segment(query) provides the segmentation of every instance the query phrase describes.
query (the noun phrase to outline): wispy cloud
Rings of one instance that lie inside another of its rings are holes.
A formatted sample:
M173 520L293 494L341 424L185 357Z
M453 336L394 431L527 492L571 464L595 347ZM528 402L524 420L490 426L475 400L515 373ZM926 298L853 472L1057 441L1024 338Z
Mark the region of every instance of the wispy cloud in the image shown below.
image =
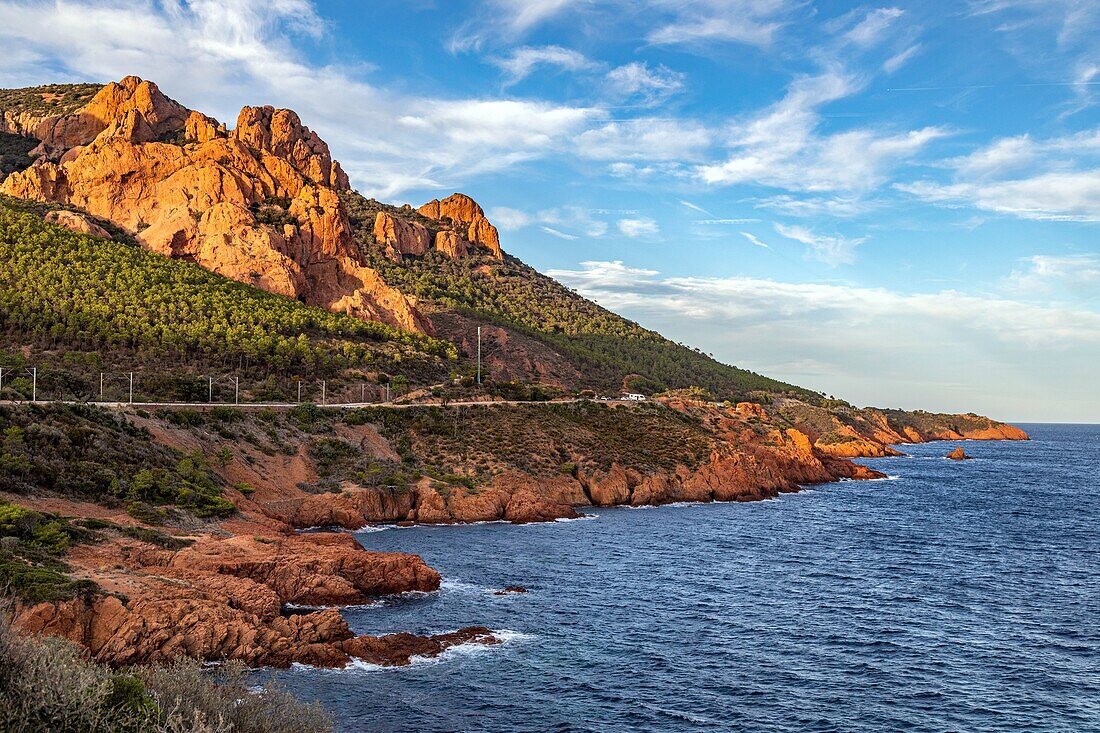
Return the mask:
M843 264L849 264L855 261L855 249L867 239L865 238L850 239L840 236L830 236L818 234L805 227L798 225L787 225L776 223L774 227L777 233L785 237L806 244L808 256L823 262L833 267Z
M572 241L579 239L579 237L544 225L539 227L541 231L561 239Z
M686 200L681 200L680 204L685 207L708 216L713 216L710 212L698 205Z
M883 36L905 12L901 8L893 7L889 8L879 8L868 11L860 22L844 34L845 41L861 46L870 46L879 43Z
M653 236L659 233L659 227L656 221L648 217L640 217L638 218L625 218L618 221L617 226L620 232L626 236L632 238L637 238Z
M1054 255L1044 254L1031 256L1024 259L1022 268L1013 270L1006 283L1011 290L1028 295L1044 295L1055 294L1060 297L1073 296L1081 296L1090 300L1096 300L1100 295L1100 253L1079 253L1064 255Z
M1036 140L1027 135L997 139L965 156L950 159L944 163L953 170L953 179L947 182L928 180L896 184L897 189L932 202L953 206L964 206L1036 220L1100 222L1100 128L1057 138Z
M1081 307L1029 302L1003 294L974 295L951 290L907 292L881 287L793 282L751 277L669 277L648 268L618 262L585 261L576 269L553 269L550 274L563 283L650 328L673 330L725 361L838 394L859 403L956 411L979 410L1005 418L1048 415L1095 420L1095 400L1082 410L1082 395L1096 396L1094 363L1100 356L1100 313ZM1044 383L1041 412L1027 395L1039 375L1048 370L1060 376L1054 383Z
M766 243L757 238L756 236L748 232L743 231L739 233L744 237L750 242L755 245L762 248L770 248L770 246Z
M519 82L540 67L552 67L569 71L590 70L599 66L577 51L552 45L539 47L524 47L516 49L508 56L493 58L492 62L508 75L508 81L513 84Z
M610 122L583 132L576 139L577 151L582 157L597 160L693 161L702 160L713 139L712 131L700 123L678 119L642 117L628 120Z
M881 184L894 165L918 153L931 142L949 133L941 127L928 127L901 133L891 133L868 128L860 128L829 134L817 132L822 120L820 110L825 105L851 95L862 87L852 75L835 70L815 76L802 78L792 83L785 97L760 113L737 124L730 138L731 155L723 163L699 165L698 174L705 183L716 185L755 183L796 191L867 191Z
M657 8L673 8L677 11L670 21L656 28L648 34L647 39L650 43L662 45L686 45L713 42L730 42L752 46L765 47L771 44L795 3L778 0L668 0L650 3Z
M612 69L606 76L608 90L617 97L629 99L637 97L649 105L659 104L683 88L686 74L674 71L662 64L651 69L646 62L632 62Z
M923 48L922 44L917 43L910 46L903 51L888 58L883 64L883 70L888 74L893 74L904 66L911 60L920 53Z

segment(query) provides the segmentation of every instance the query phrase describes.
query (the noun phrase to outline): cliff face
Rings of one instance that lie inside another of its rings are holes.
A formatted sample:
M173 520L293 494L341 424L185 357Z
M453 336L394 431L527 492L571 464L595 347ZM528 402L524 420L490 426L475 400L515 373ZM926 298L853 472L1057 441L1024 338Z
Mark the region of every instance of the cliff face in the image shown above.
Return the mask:
M233 130L164 96L154 83L129 77L104 87L84 107L64 115L36 118L15 115L4 125L42 141L32 153L39 157L29 169L9 176L0 187L0 192L21 198L76 206L134 233L142 245L167 256L188 259L218 273L309 304L414 331L433 333L431 321L400 291L390 286L367 264L353 236L339 192L349 189L348 179L323 140L305 126L293 111L263 107L244 107ZM470 241L500 254L496 231L468 196L454 213ZM381 231L381 241L392 241L398 253L424 254L433 243L425 227L412 231L406 222L394 221ZM444 236L438 239L441 250L462 257L466 244Z

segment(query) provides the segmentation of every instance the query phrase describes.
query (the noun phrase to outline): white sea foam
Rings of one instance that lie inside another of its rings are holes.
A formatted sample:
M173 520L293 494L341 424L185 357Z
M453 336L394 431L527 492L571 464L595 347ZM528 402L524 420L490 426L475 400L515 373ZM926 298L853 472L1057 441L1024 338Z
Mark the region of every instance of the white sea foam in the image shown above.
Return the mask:
M442 591L464 593L492 593L494 589L466 582L462 580L453 578L441 580L440 589Z
M556 518L549 523L564 523L577 521L594 520L598 519L600 515L592 513L586 514L582 513L581 516L569 518L561 517L563 518ZM529 524L548 524L541 522L531 523Z
M333 669L315 667L300 663L293 663L292 669L331 673L362 672L374 673L381 672L397 672L419 666L440 664L458 657L468 657L492 654L501 648L535 640L536 635L508 629L501 629L490 632L502 643L489 645L476 643L463 643L448 648L435 657L412 656L408 665L398 666L384 666L353 658L345 667Z

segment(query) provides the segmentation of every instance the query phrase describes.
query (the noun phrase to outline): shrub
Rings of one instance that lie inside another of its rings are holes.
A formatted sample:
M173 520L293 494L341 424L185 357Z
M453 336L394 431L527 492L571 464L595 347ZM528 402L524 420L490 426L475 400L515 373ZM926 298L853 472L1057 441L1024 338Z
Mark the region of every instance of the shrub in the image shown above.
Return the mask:
M20 635L11 628L9 608L0 609L0 727L6 733L266 733L328 733L334 728L318 704L306 704L269 682L254 691L246 668L233 662L213 671L205 670L197 660L181 659L167 666L148 666L117 672L88 659L81 648L63 639Z

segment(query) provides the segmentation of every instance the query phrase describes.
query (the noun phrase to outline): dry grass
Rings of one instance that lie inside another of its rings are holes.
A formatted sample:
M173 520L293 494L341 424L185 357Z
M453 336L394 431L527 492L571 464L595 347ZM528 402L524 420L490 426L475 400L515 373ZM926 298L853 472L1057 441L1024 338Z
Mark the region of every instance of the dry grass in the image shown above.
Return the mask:
M232 663L212 671L203 668L197 661L182 659L173 664L117 671L88 660L80 647L61 639L21 635L11 628L9 603L0 608L0 729L6 733L260 733L322 733L333 730L331 723L318 704L306 704L271 684L253 692L246 668Z

